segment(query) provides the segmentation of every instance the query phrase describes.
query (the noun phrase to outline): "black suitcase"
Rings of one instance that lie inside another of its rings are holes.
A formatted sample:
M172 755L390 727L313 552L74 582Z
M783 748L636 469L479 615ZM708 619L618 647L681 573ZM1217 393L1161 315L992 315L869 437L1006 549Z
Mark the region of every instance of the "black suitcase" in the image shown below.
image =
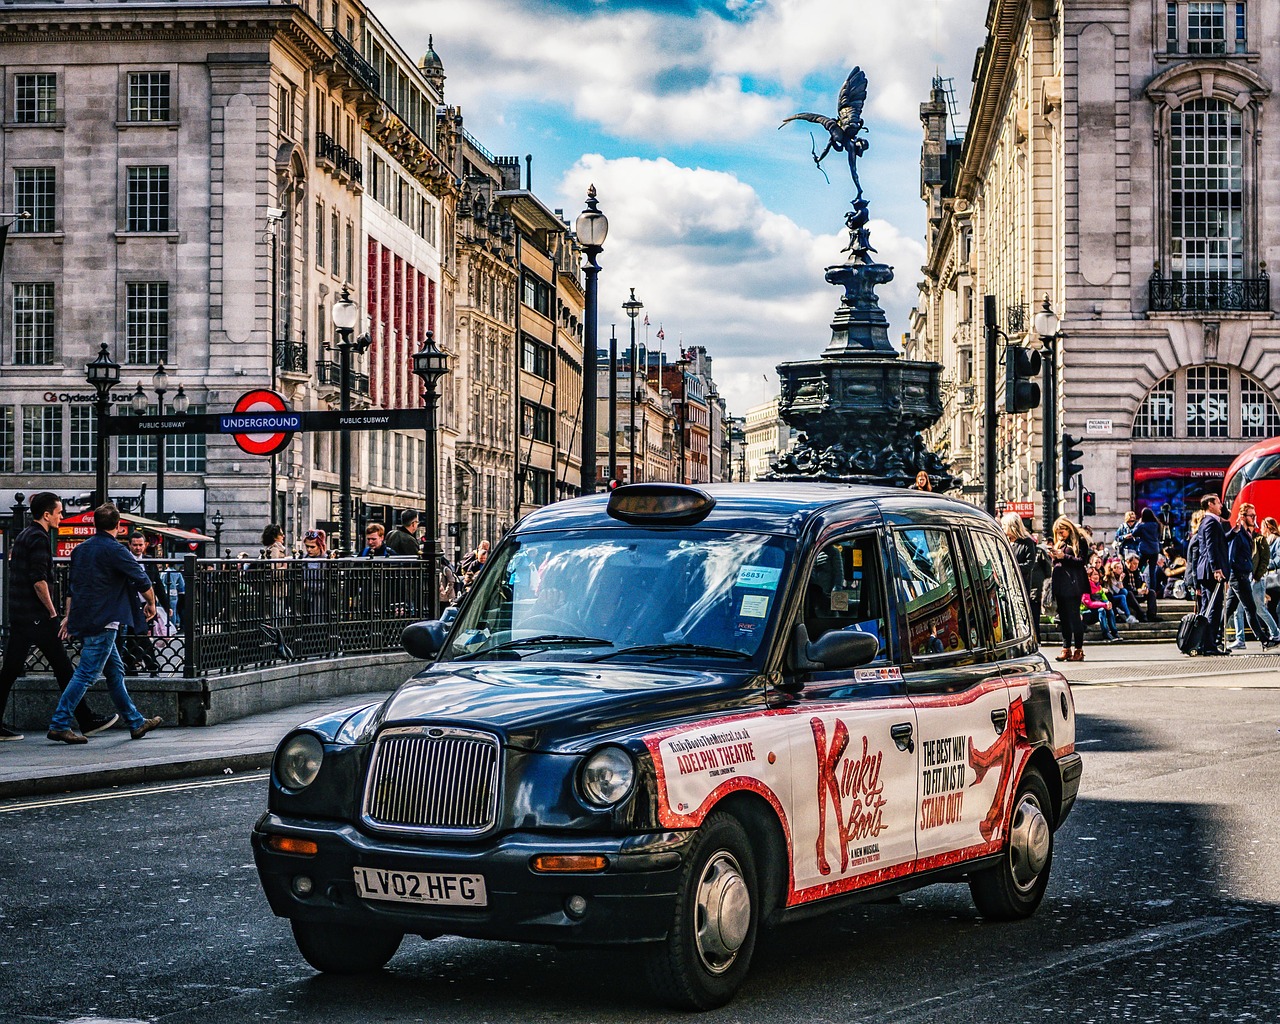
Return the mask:
M1180 652L1186 655L1192 655L1197 653L1202 649L1206 639L1210 634L1211 626L1207 617L1199 611L1195 611L1184 616L1180 621L1176 641L1177 646ZM1220 583L1215 591L1214 598L1208 603L1210 607L1217 596L1217 589L1222 588Z

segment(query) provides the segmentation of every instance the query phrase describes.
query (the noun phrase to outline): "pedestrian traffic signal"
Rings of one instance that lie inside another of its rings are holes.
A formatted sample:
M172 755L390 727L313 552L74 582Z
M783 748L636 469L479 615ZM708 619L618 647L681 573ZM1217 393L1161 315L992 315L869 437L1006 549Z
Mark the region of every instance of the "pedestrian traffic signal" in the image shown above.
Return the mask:
M1064 490L1069 490L1075 477L1082 472L1082 461L1083 453L1080 447L1080 439L1064 433L1062 437L1062 481Z
M1041 356L1039 351L1019 345L1008 345L1006 349L1006 367L1005 408L1008 413L1022 413L1038 407L1041 400L1040 385L1034 379L1041 373Z
M1092 516L1096 514L1096 496L1094 492L1086 490L1082 495L1082 514L1088 516Z

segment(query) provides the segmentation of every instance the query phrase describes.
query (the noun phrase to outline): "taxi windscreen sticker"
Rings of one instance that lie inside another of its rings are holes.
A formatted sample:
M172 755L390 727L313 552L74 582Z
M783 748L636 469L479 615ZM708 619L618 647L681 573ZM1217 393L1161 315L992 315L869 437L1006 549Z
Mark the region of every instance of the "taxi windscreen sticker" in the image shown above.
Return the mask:
M766 617L768 608L769 599L767 595L753 595L749 594L743 596L739 614L745 617L762 619Z
M744 565L739 570L735 583L735 587L758 590L776 590L780 579L781 569L776 567Z

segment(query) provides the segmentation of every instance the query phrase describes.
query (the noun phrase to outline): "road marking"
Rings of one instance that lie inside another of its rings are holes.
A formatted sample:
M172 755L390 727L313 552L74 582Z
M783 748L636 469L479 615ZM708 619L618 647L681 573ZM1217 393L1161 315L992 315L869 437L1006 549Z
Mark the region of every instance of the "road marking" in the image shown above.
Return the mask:
M125 791L86 795L65 796L42 800L26 801L0 807L0 814L16 811L105 801L152 794L185 791L263 781L269 778L269 772L263 771L231 778L207 780L198 782L159 785Z
M990 999L1007 998L1009 992L1033 985L1046 975L1059 976L1063 973L1093 967L1112 961L1140 955L1191 940L1212 936L1245 924L1251 919L1240 916L1230 917L1216 916L1150 928L1121 939L1105 941L1076 949L1021 972L995 978L964 990L957 990L929 997L888 1016L881 1014L874 1018L875 1024L922 1024L935 1019L942 1004L950 1010Z

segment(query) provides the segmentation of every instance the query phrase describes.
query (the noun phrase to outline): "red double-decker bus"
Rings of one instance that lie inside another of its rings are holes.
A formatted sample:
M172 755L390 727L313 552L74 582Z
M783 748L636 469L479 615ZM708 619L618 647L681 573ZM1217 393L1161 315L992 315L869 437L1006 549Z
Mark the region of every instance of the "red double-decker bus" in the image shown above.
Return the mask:
M1259 522L1268 515L1280 519L1280 437L1274 437L1251 446L1238 456L1228 469L1223 483L1223 504L1230 512L1232 524L1236 523L1239 507L1246 502L1255 505Z

